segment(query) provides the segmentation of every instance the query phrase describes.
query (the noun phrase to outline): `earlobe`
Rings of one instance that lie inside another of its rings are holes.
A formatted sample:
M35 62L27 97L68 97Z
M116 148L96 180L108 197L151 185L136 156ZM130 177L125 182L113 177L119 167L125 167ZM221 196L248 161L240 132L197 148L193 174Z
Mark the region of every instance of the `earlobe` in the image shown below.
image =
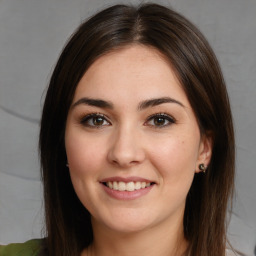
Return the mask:
M210 162L212 154L212 149L213 143L212 136L210 135L203 135L201 139L198 154L198 158L196 164L196 169L195 171L196 173L203 172L205 173Z

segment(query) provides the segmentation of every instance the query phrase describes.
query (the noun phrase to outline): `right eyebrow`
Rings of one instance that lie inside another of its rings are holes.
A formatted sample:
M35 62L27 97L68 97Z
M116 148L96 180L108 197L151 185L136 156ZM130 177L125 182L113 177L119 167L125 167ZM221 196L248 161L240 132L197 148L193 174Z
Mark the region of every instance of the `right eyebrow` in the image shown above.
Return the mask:
M113 104L110 102L104 100L96 99L92 99L84 97L84 98L79 99L79 100L72 105L71 108L73 108L81 104L85 104L86 105L98 107L102 108L113 109Z

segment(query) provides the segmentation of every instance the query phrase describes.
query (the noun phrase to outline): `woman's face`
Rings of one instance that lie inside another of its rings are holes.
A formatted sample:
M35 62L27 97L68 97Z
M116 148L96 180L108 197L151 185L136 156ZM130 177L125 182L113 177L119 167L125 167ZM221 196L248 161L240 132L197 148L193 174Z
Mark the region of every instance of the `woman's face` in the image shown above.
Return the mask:
M65 143L71 178L76 193L82 203L92 215L92 224L121 232L128 232L144 230L159 225L177 225L182 223L186 197L191 185L195 173L200 163L207 164L210 156L210 142L207 138L201 137L197 122L188 100L170 65L157 51L151 48L135 45L118 50L101 57L93 63L78 84L66 124Z

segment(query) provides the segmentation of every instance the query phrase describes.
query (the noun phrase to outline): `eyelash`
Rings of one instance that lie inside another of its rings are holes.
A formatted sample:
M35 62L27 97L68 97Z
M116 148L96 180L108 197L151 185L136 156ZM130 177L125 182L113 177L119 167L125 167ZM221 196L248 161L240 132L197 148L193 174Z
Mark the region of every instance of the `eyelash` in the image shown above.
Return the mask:
M80 123L84 126L91 128L95 128L98 129L104 127L102 126L109 126L110 122L109 122L107 117L103 114L99 113L91 113L81 118ZM176 120L168 114L164 113L156 113L148 117L146 123L147 123L152 120L154 121L155 118L162 118L164 121L164 123L168 122L167 124L161 125L157 126L159 125L150 124L149 126L151 126L157 129L160 129L171 125L172 124L176 123ZM108 124L107 125L105 124L100 125L88 124L89 120L93 121L93 118L102 118L103 123L104 122L108 122Z
M176 121L173 117L168 114L164 113L158 113L154 114L148 117L147 122L151 121L149 120L154 120L156 118L160 118L164 119L165 122L168 121L168 124L161 125L159 126L155 125L151 125L149 126L154 126L154 127L159 129L160 127L160 129L171 125L175 123L176 123Z
M102 118L103 122L108 121L106 122L111 123L107 120L109 119L103 114L99 113L93 113L89 114L83 117L80 121L80 123L84 126L92 128L101 128L103 126L107 126L105 125L98 125L88 124L88 122L94 118L100 118L98 117Z

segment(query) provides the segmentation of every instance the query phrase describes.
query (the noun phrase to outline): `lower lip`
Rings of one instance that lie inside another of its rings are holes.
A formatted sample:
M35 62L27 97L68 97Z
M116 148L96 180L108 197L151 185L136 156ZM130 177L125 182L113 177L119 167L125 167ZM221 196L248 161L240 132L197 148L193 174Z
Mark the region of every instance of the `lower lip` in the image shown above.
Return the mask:
M120 191L111 189L103 184L101 182L101 186L102 185L104 190L107 194L113 198L120 200L133 200L141 197L145 195L150 192L151 189L153 188L154 184L148 187L141 189L133 191Z

